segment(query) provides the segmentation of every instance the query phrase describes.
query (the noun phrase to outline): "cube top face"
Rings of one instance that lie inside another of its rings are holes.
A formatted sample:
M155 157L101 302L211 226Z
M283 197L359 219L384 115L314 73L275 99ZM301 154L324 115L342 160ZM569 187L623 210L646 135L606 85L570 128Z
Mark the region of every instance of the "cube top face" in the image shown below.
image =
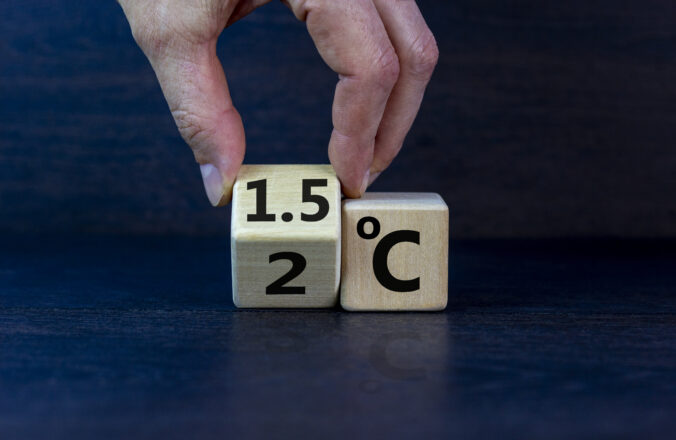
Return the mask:
M448 212L448 208L442 197L436 193L393 192L389 193L382 193L374 192L372 193L366 193L359 199L355 199L345 200L343 204L343 210L351 211L354 210L386 210L390 211L395 210L426 210L443 211Z
M448 207L439 195L431 193L367 193L360 199L343 201L342 224L342 247L341 304L345 309L355 311L427 311L442 310L447 306L448 292L448 264L449 214Z
M340 230L340 185L331 165L243 165L240 171L233 189L232 230L238 237L246 237L262 240L277 240L281 237L303 240L323 238L332 239Z
M298 308L333 307L337 303L340 272L340 186L331 165L249 165L242 167L233 190L231 241L233 300L237 307Z

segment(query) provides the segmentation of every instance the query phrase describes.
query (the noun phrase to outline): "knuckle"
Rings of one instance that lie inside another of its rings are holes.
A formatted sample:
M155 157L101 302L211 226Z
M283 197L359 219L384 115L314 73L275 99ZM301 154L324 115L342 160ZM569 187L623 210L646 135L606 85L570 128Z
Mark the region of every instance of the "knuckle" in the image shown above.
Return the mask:
M146 1L130 0L124 1L118 0L121 4L130 26L134 39L147 56L161 55L165 48L179 47L191 44L202 43L216 39L224 27L227 20L226 10L231 2L227 1L182 1L162 0Z
M415 77L426 80L430 78L437 64L439 57L439 50L434 36L430 30L428 28L416 38L402 57L402 61L410 73Z
M159 54L169 45L171 34L167 29L167 27L151 22L140 25L136 25L132 26L132 36L138 45L149 58Z
M180 133L182 137L194 151L196 157L202 156L205 152L205 150L209 144L208 140L212 137L214 130L206 124L203 118L191 111L180 108L171 111L173 117Z
M294 14L298 19L302 21L306 21L307 17L309 11L312 10L316 13L319 9L323 7L323 2L319 1L307 0L289 0L288 3Z
M375 60L373 67L369 73L369 79L374 82L389 90L393 88L399 78L400 70L399 58L393 48L390 47L382 51L382 52Z

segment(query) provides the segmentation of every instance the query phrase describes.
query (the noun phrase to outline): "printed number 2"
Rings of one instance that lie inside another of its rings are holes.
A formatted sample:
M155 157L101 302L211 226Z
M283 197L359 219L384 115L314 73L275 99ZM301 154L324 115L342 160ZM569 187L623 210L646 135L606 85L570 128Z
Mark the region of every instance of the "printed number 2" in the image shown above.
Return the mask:
M279 252L269 256L269 264L279 260L288 260L292 262L292 267L287 273L271 284L266 287L266 295L300 294L305 294L305 286L285 286L285 284L291 281L303 272L307 264L305 257L298 253L294 252Z

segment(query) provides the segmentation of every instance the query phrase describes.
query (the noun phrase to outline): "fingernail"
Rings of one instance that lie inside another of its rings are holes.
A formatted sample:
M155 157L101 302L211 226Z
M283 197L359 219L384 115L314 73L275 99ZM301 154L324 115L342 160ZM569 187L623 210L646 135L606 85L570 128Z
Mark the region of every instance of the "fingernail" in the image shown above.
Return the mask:
M360 195L363 195L365 192L369 184L370 176L370 170L367 170L366 174L364 176L360 190Z
M368 184L369 186L378 178L381 173L382 172L373 172L375 173L371 173L370 176Z
M219 171L213 164L200 165L200 170L202 175L204 187L210 202L213 206L218 206L222 204L226 191L221 173Z

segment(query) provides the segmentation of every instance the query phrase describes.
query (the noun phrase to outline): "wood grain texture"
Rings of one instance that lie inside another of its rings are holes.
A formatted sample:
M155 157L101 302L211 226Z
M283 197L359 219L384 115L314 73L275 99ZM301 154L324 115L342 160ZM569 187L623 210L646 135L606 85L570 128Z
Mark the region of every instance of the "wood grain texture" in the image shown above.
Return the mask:
M367 193L360 199L343 201L341 304L343 308L353 311L428 311L443 310L447 305L448 289L449 210L446 204L438 194L428 193ZM409 236L395 237L403 231Z
M238 307L333 307L337 302L340 267L340 185L331 165L247 165L241 169L233 190L233 199L231 237L233 300ZM300 273L282 287L303 287L304 294L282 294L266 293L269 286L298 266L286 257L274 261L272 256L291 252L299 255L304 262ZM261 197L260 189L247 189L251 182L260 182L265 179L266 211L268 218L274 216L274 221L252 221L250 216L257 214L257 198ZM324 217L317 221L303 220L303 215L315 215L322 210L319 204L311 201L316 195L325 199L329 210ZM303 184L311 180L319 182L323 181L327 184L314 186L308 191L309 196L304 196ZM292 220L282 220L290 213Z

